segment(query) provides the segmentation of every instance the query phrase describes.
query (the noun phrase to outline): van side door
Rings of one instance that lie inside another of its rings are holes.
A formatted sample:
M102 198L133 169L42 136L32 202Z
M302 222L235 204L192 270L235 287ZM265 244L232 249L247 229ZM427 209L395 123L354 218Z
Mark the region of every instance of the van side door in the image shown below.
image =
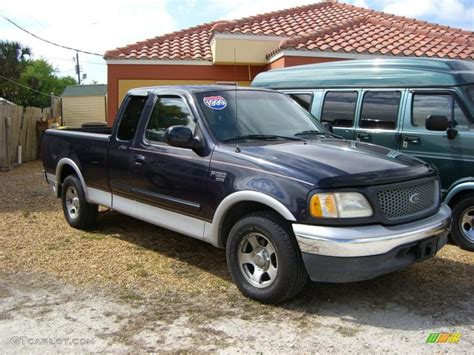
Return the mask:
M380 145L396 150L399 148L400 142L401 116L402 98L403 90L392 89L388 90L382 89L368 89L363 92L359 113L356 132L355 139L359 141Z
M474 176L474 122L473 118L465 107L455 91L447 89L441 90L418 89L408 91L408 103L405 109L405 120L401 138L402 144L400 150L405 153L413 155L436 166L440 173L443 189L448 189L451 184L462 177ZM425 128L426 118L430 115L446 116L453 126L457 133L453 139L449 139L446 131L430 131Z

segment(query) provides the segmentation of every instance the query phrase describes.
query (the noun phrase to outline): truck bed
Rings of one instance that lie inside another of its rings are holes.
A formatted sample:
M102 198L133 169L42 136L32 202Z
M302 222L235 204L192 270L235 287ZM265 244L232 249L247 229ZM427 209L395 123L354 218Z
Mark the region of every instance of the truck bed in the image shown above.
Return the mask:
M111 128L107 127L90 127L92 128L58 129L50 129L46 131L42 139L42 143L44 166L46 173L55 174L57 166L62 159L68 159L74 161L81 172L88 186L99 188L103 190L109 190L109 186L107 176L107 153L111 135Z

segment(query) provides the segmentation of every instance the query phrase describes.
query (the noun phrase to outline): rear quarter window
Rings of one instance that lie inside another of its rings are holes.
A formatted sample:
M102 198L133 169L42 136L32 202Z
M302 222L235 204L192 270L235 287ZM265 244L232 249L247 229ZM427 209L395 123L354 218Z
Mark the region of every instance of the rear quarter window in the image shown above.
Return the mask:
M129 141L134 137L136 129L144 107L147 100L147 96L131 96L124 111L120 121L117 133L117 138L120 140Z

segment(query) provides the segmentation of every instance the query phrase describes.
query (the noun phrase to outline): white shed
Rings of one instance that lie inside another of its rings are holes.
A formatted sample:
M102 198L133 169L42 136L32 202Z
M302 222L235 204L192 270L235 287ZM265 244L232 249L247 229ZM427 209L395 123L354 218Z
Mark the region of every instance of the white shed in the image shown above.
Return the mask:
M107 85L101 84L95 84L93 85L81 85L67 86L62 93L62 117L64 126L75 127L80 127L83 123L96 122L107 122Z

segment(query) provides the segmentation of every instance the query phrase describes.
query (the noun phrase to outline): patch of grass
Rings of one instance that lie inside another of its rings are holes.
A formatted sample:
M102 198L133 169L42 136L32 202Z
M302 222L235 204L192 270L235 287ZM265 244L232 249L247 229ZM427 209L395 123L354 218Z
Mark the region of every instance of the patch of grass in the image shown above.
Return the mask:
M13 319L13 316L8 312L0 312L0 321L3 321Z
M145 278L145 277L149 276L149 274L145 269L141 268L137 270L136 273L139 277Z
M144 297L135 292L131 290L127 290L121 294L120 297L123 301L140 301L144 300Z
M352 337L356 336L359 332L360 330L354 328L344 327L338 327L334 330L345 337Z
M102 240L106 237L103 235L94 235L84 234L86 235L82 235L81 238L82 240L86 240L95 241Z

